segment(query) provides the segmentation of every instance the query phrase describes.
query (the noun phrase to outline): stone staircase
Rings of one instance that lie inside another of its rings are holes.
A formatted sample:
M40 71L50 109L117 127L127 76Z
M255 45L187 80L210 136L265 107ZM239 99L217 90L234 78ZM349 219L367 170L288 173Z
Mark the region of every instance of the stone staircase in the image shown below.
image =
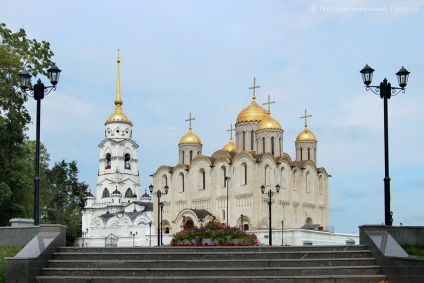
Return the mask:
M347 246L277 247L260 246L256 247L189 247L91 248L59 248L50 261L47 268L42 268L42 276L37 277L37 282L93 282L172 282L258 282L274 281L285 282L364 282L369 283L378 282L387 278L380 273L380 268L365 246Z

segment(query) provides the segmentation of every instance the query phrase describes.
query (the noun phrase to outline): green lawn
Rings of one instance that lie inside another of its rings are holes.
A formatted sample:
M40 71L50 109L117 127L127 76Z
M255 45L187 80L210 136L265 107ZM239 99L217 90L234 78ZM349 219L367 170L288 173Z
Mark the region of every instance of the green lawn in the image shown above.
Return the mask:
M424 245L405 245L401 247L409 254L409 255L414 256L424 257Z
M5 282L5 263L4 258L7 257L13 257L24 247L16 246L1 246L0 249L0 282Z

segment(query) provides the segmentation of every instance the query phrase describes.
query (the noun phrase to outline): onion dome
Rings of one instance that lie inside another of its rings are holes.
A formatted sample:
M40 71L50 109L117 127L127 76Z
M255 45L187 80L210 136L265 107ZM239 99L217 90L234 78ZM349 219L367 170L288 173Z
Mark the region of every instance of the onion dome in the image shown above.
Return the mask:
M317 141L315 135L305 126L304 130L297 136L296 141L300 142L303 141Z
M237 118L236 124L246 122L259 122L266 118L268 114L268 111L263 108L256 103L256 102L254 97L250 105L243 109L239 114Z
M230 137L230 141L223 147L223 151L224 150L228 152L236 152L236 145L233 141L232 137Z
M197 144L202 145L200 138L195 134L193 133L191 128L190 128L188 133L184 135L181 139L179 144Z
M114 113L106 120L105 124L110 123L117 122L121 122L128 123L132 125L132 121L123 113L122 107L123 101L121 100L120 79L120 63L119 52L118 55L118 60L117 58L118 68L117 82L116 93L116 99L114 102L116 107Z
M280 123L273 118L272 118L270 114L268 114L268 116L259 123L256 130L282 130Z

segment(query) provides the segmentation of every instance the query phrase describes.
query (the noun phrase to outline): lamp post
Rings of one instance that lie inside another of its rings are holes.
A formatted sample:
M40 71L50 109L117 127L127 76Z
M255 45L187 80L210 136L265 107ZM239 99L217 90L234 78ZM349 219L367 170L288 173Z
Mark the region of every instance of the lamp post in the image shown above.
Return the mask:
M281 221L282 225L282 246L284 246L283 236L284 228L284 220Z
M36 130L36 154L34 186L34 226L39 226L40 214L39 208L40 192L40 128L41 106L41 100L53 90L56 90L56 86L59 80L61 70L57 66L53 66L47 70L49 79L52 86L44 86L44 85L39 78L36 83L31 89L30 82L32 77L30 73L24 69L19 75L20 79L20 86L22 91L27 92L31 97L32 95L37 102Z
M226 223L228 227L229 224L228 221L229 215L228 210L229 194L229 181L230 177L226 176L225 179L226 183L227 181L227 185L226 188L227 186L226 202L226 221L227 219Z
M163 227L162 228L163 216L163 209L164 203L162 202L159 203L160 209L160 239L161 247L163 244L163 233L162 229Z
M272 202L272 195L273 193L270 188L267 193L268 194L269 216L269 246L272 246L272 220L271 222L272 216L272 212L271 208ZM264 193L265 195L265 187L263 184L260 188L263 195ZM276 192L279 193L280 189L280 185L278 184L274 187L276 188Z
M156 194L158 199L158 221L157 234L158 246L162 245L161 244L161 227L160 227L162 223L161 222L161 216L160 199L162 195L162 192L158 189ZM167 194L169 189L168 185L165 185L164 188L164 194ZM149 186L149 190L153 195L154 188L153 184Z
M89 229L87 227L86 231L82 231L82 241L83 239L82 247L84 247L84 240L87 236L88 232Z
M391 96L395 96L401 92L405 93L405 88L408 82L408 79L410 72L406 70L403 66L396 74L398 79L398 83L401 88L396 87L392 87L385 77L382 83L378 86L370 86L372 80L374 69L366 65L360 72L367 91L370 90L374 93L380 96L384 101L384 141L385 163L384 191L385 207L385 225L390 226L392 225L392 217L390 207L390 188L389 165L389 156L388 133L388 100Z
M149 223L149 231L150 229L149 236L149 245L151 248L151 231L152 221L149 221L148 225Z
M133 239L133 248L135 245L135 237L138 233L139 232L135 232L135 233L131 231L130 234L132 235Z
M244 216L242 213L240 217L241 219L241 230L244 231L244 224L243 226L244 222L243 224Z

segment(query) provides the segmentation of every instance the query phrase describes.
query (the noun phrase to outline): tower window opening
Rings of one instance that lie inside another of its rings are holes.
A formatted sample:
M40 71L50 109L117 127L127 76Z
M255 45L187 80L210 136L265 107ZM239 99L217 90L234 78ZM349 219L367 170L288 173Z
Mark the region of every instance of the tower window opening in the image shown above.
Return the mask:
M111 155L112 154L108 153L106 155L106 169L110 169L111 167Z
M130 169L130 154L126 153L128 154L125 154L124 158L125 162L124 160L125 164L125 169Z
M271 137L271 153L274 155L275 154L274 149L274 137Z
M242 149L245 150L245 131L243 131L242 136Z
M251 150L254 150L254 132L252 129L251 134Z

